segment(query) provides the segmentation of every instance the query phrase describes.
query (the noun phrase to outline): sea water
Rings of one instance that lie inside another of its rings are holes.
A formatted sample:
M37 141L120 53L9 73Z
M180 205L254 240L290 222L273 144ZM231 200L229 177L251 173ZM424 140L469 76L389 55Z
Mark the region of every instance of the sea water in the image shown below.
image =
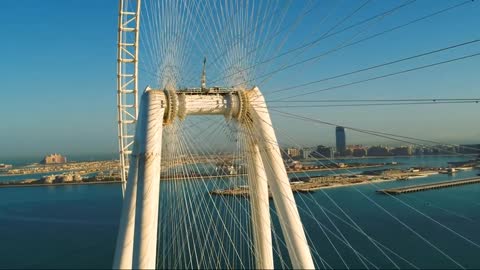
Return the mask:
M415 268L480 268L479 249L480 239L480 184L475 184L392 196L375 193L379 189L477 176L478 170L471 170L449 175L440 174L408 181L394 181L320 190L313 193L295 195L299 209L317 267L336 268ZM122 198L120 185L83 185L75 186L4 188L0 189L0 268L110 268L112 263L120 215ZM413 157L360 160L368 163L397 161L401 164L395 167L424 166L446 166L448 161L463 160L455 157ZM202 181L196 182L205 187L199 196L208 196L205 190L213 186L228 186L228 180L212 180L205 185ZM162 194L169 190L171 195L175 189L166 181L162 186ZM288 265L287 252L283 246L275 251L282 254ZM217 198L211 202L212 208L222 206ZM164 259L160 266L169 266L175 258L169 258L170 262ZM277 218L273 215L273 221L276 231L280 231ZM238 202L239 198L227 198L222 201ZM282 266L281 260L275 258L276 266ZM163 239L159 244L164 244L169 239ZM169 218L164 213L160 218ZM220 215L224 210L217 210ZM161 246L158 253L162 254ZM167 194L162 199L167 200Z

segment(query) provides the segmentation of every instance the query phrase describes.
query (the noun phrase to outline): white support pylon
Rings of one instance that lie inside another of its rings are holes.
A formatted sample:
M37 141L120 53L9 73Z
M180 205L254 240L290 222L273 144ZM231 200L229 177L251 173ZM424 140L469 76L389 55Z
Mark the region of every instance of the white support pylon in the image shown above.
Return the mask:
M135 224L135 215L138 172L138 161L136 155L136 148L135 146L130 161L129 174L122 210L114 258L113 269L130 269L132 266L134 230Z
M249 106L251 117L259 140L260 151L274 202L275 207L277 212L293 268L298 269L314 269L314 264L297 207L294 198L278 144L272 124L270 116L267 110L265 99L257 87L247 92L249 99L254 105Z
M139 129L138 146L138 176L135 217L133 260L132 267L135 269L152 269L156 268L158 219L159 211L160 173L161 152L162 144L163 119L166 103L166 99L163 91L153 91L148 89L142 94L140 117L141 120Z
M138 120L135 132L134 144L129 166L128 178L123 204L115 251L112 269L132 269L133 255L134 231L135 225L135 215L138 177L138 146L139 136L141 135L140 128L144 125L141 123L145 120L142 118L138 119Z
M269 185L293 267L299 269L312 269L314 265L294 198L271 121L264 98L257 87L249 91L221 92L201 92L194 89L181 92L177 92L147 89L142 96L139 119L136 130L134 152L129 173L129 177L114 261L114 268L129 269L152 269L156 267L160 185L160 174L163 126L172 123L177 116L196 115L224 115L228 119L237 119L250 134L247 139L247 147L249 152L248 175L250 186L253 237L256 267L263 269L270 269L274 267L269 202Z
M152 91L147 89L142 96L142 101L140 115L136 130L134 151L129 172L129 177L124 202L113 266L114 269L153 269L156 265L156 255L159 202L160 170L164 108L166 103L163 91Z
M246 127L249 129L245 133L249 135L247 139L248 155L249 153L248 164L248 177L250 189L249 190L250 194L251 220L253 236L254 247L256 266L257 269L274 269L273 257L269 203L269 193L267 179L265 172L264 165L262 161L257 141L251 133L250 127ZM247 125L251 125L249 122Z

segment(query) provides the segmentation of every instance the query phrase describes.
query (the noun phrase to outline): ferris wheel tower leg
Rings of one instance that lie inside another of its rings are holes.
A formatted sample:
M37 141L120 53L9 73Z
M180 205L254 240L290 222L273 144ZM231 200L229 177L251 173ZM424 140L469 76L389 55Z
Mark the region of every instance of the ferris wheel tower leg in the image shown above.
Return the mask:
M250 201L252 216L252 227L254 244L254 248L256 264L256 269L273 269L273 257L269 203L269 195L267 179L264 167L258 145L250 130L248 130L244 133L249 135L247 139L248 163L248 176L250 196Z
M133 260L132 267L135 269L152 269L156 268L157 243L157 237L159 206L160 178L160 171L162 140L163 122L163 118L165 110L165 97L163 91L149 91L148 88L142 96L139 120L139 135L136 141L138 149L138 174L135 217L135 221L133 251Z
M136 155L136 151L134 148L133 154L130 160L129 175L124 199L119 228L113 264L113 269L128 269L132 267L133 245L133 239L135 220L135 207L137 188L138 164Z
M152 269L156 268L158 217L159 211L160 171L162 140L163 122L163 118L165 110L165 97L163 91L150 91L147 89L143 95L141 101L140 122L138 144L138 167L137 200L136 207L133 255L133 263L132 265L134 269Z
M264 98L259 89L256 87L248 92L249 98L252 105L250 107L252 120L259 137L259 144L265 170L280 223L293 268L298 269L313 269L314 265L313 261L304 230L290 184L288 176L282 159L280 150Z

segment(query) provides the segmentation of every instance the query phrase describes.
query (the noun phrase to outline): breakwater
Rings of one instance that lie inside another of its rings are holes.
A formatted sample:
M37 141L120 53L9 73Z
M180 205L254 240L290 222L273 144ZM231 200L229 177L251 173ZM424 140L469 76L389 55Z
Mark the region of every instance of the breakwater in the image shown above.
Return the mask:
M433 183L418 185L414 185L400 188L396 188L377 190L378 193L384 194L388 194L397 195L405 193L417 192L435 189L445 188L469 184L480 183L480 177L471 178L449 181L445 181Z

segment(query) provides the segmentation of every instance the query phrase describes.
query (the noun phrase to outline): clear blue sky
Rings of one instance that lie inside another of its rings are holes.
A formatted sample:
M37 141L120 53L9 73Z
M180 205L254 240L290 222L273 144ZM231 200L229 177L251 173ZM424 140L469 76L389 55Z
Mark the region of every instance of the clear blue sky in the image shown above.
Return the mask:
M13 156L39 156L51 152L74 154L112 153L117 150L116 131L116 49L118 4L116 0L3 0L0 33L1 37L0 86L0 159ZM262 87L264 92L334 75L474 39L480 38L480 0L468 5L354 47L339 51L319 61L280 73ZM480 126L478 120L480 105L462 104L464 105L320 108L310 109L289 109L288 111L344 125L371 129L448 142L480 142ZM480 57L434 68L306 97L314 99L404 98L464 98L480 96ZM334 127L319 127L274 116L275 124L288 135L278 134L284 143L289 144L287 137L293 137L299 145L333 144ZM285 50L312 39L312 32L325 31L340 18L362 2L346 0L341 9L332 13L331 19L320 25L321 16L307 16L298 29L284 45ZM305 91L321 88L473 53L480 52L480 45L476 44L461 49L327 83L305 87ZM372 26L368 35L463 1L430 1L416 3ZM353 23L396 5L397 1L372 1L366 9L348 22ZM343 40L341 36L324 42L306 53L301 58L308 58L336 45ZM375 138L354 135L347 132L348 143L376 143ZM293 1L292 14L299 11L304 1ZM317 12L325 12L334 2L324 1ZM270 100L281 95L267 95ZM279 61L294 61L288 57Z

